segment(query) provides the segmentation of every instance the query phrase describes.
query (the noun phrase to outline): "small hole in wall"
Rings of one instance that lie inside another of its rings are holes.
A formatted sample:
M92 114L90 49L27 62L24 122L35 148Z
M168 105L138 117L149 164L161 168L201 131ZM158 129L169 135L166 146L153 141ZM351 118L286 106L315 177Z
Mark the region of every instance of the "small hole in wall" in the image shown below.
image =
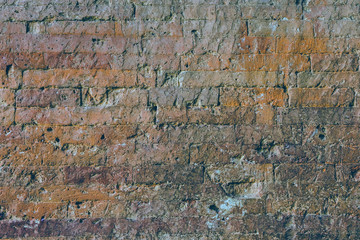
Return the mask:
M215 205L213 204L209 206L209 209L215 211L217 214L219 210L219 208Z
M80 205L84 202L80 201L76 201L75 204L78 209L80 208Z
M324 134L320 134L319 137L322 141L323 140L325 139L325 135Z

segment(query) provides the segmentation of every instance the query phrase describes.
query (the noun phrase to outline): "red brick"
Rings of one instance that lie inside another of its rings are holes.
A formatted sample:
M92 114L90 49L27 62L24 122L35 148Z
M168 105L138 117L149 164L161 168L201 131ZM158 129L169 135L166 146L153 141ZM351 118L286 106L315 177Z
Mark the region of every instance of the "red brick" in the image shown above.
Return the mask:
M55 68L68 69L66 68L83 69L110 69L113 62L112 56L108 54L98 53L93 54L87 53L64 53L62 52L58 53L44 53L43 56L44 62L46 66L52 69ZM44 68L46 67L41 67Z
M9 34L7 35L22 33L26 33L26 27L25 23L19 22L1 22L0 25L0 34Z
M53 107L57 106L68 107L72 107L80 105L80 89L46 89L42 90L34 89L24 89L16 92L16 107Z
M22 130L21 126L11 126L7 127L1 126L0 129L0 145L12 145L23 144L24 142L24 133Z
M20 71L14 67L11 67L8 71L4 70L0 70L0 85L1 87L10 88L17 88L21 80L21 75L22 75L21 71Z
M46 66L44 59L44 56L40 53L27 53L21 52L23 53L17 53L1 52L0 55L1 59L0 64L0 69L4 69L3 70L7 68L7 66L13 65L16 67L20 69L39 68L45 68Z
M84 22L80 21L56 21L54 22L44 23L45 28L47 33L53 35L91 35L95 36L114 35L115 33L115 22L111 21L88 21Z
M52 125L50 124L59 125L67 125L71 124L71 114L70 109L62 107L60 108L53 108L49 109L41 108L22 108L18 107L15 116L15 122L18 124L43 124Z
M27 126L23 132L25 135L25 140L27 144L40 143L54 143L65 144L63 143L72 144L81 144L89 146L98 145L98 146L111 145L121 144L125 140L129 139L136 134L137 131L136 126L128 125L124 125L110 126L104 125L106 126L53 126L49 127L35 126Z

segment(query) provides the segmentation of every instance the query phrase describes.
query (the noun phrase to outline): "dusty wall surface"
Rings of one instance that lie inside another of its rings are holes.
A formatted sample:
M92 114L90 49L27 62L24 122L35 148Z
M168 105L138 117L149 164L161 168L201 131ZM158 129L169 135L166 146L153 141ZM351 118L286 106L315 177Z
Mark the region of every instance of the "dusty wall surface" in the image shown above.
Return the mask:
M359 219L360 145L360 81L359 62L360 40L360 2L356 0L88 0L81 1L34 0L0 0L0 238L93 239L355 239L360 233Z

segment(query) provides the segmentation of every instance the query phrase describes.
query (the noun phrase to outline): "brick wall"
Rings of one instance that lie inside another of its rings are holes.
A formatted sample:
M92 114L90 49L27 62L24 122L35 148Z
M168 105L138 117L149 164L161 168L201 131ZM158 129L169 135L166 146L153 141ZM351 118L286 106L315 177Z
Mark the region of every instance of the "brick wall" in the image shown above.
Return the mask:
M360 145L360 81L359 62L360 40L360 0L64 0L0 0L0 238L96 239L355 239L360 233L359 219Z

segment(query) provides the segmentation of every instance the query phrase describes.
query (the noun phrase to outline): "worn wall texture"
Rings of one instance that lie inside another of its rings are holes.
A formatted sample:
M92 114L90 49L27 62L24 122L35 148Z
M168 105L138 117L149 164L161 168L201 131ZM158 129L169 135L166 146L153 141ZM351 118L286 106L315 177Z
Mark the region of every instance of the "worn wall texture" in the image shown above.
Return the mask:
M89 239L354 239L359 236L360 196L360 77L359 64L360 42L360 0L61 0L0 0L0 238Z

